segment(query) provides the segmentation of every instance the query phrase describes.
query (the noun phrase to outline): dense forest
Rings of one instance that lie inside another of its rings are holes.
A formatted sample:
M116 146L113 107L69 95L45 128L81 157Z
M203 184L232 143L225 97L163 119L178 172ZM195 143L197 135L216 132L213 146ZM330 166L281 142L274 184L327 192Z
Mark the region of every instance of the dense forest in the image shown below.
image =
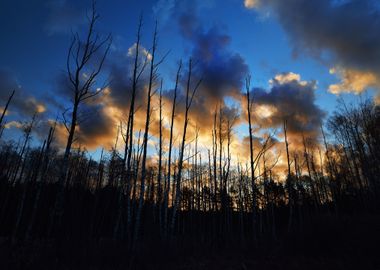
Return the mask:
M22 136L13 140L3 139L6 132L7 112L12 108L14 91L10 88L8 102L2 105L0 124L0 251L1 264L10 269L205 269L327 269L375 269L380 266L379 260L375 260L380 228L380 107L371 100L361 100L353 104L347 104L342 100L334 113L325 121L316 137L309 138L307 134L295 139L298 143L295 148L294 134L288 132L291 119L282 118L282 126L274 133L268 133L258 144L255 135L255 93L248 76L241 92L245 105L243 115L234 115L217 106L214 110L213 126L207 127L211 143L206 147L198 143L199 126L191 116L193 100L202 94L197 91L204 78L194 77L192 72L197 63L191 59L179 63L170 96L170 106L164 105L164 92L158 68L165 62L165 56L159 59L156 54L158 29L156 24L150 51L145 55L140 55L142 17L137 28L133 68L131 75L131 95L129 107L119 124L113 149L103 148L98 159L78 143L77 132L83 106L104 94L107 86L98 86L112 41L111 35L102 39L96 32L97 14L94 7L89 19L87 35L82 37L75 33L67 53L66 78L72 91L70 110L62 111L55 122L49 122L48 132L38 141L33 134L40 123L38 111L21 125ZM247 122L248 145L247 158L236 156L232 150L232 136L237 132L234 128L238 116ZM144 111L144 129L136 130L136 110ZM65 146L58 144L57 127L64 127L67 137ZM145 107L138 107L134 99L144 91ZM155 140L156 154L148 147L152 141L152 127L158 136ZM276 156L271 150L276 145L282 145L285 152ZM285 167L277 165L283 157Z

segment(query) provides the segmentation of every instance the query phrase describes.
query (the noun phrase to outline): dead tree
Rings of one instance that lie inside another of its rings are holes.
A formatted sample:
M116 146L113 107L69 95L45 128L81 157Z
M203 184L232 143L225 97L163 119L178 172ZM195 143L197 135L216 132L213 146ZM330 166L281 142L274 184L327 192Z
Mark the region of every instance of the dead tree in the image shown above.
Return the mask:
M163 139L162 128L163 124L162 107L163 106L162 101L162 87L163 83L161 79L161 82L159 94L159 150L158 171L158 175L157 180L158 184L157 197L157 203L159 208L158 212L158 216L160 229L160 233L162 233L162 182L161 184L162 178L162 164L163 144Z
M293 190L293 183L291 174L290 161L289 150L289 146L287 134L287 121L285 118L283 122L283 127L285 143L287 160L287 175L286 184L288 188L288 193L289 199L288 203L289 207L289 212L288 227L288 231L290 231L292 226L293 212L294 201Z
M24 168L27 161L26 154L24 158L24 155L25 151L29 143L33 129L35 126L37 113L35 113L32 118L32 120L23 127L24 134L25 140L24 138L24 143L20 153L19 162L20 164L21 162L23 163L21 171L19 176L18 177L19 184L22 180ZM21 200L17 209L16 220L16 222L13 233L13 236L16 236L16 234L20 225L20 224L24 209L28 185L29 184L28 177L26 177L22 187L23 189L22 196ZM19 163L16 169L14 179L16 179L19 167ZM42 153L44 150L46 141L44 141L43 146L40 152Z
M23 129L22 127L24 134L24 141L20 152L19 157L14 174L12 183L15 183L18 177L18 181L19 183L22 179L23 171L24 166L22 166L21 171L19 176L18 176L18 172L21 164L25 164L25 162L23 162L24 155L30 140L33 129L36 123L37 111L33 116L31 121L28 123L24 124Z
M334 182L334 178L333 175L334 171L330 155L330 153L326 138L324 130L322 124L321 126L321 131L325 148L325 153L327 160L327 164L328 168L330 189L332 195L332 199L331 197L334 206L335 214L338 214L338 210L337 201L338 197L337 196L337 190ZM320 165L323 166L323 164Z
M97 85L97 79L101 71L111 45L112 39L110 35L102 39L95 31L95 25L99 18L95 5L95 1L93 1L91 13L87 17L89 22L87 32L84 40L81 39L78 33L74 34L68 52L66 64L67 71L67 75L72 95L72 103L71 122L66 119L67 110L62 114L63 118L63 123L68 133L67 141L63 158L59 180L59 188L55 205L55 216L51 218L56 221L59 225L63 210L64 200L64 190L69 164L69 159L72 146L75 140L75 134L78 123L79 110L82 104L88 100L98 96L105 88L105 84L101 85ZM100 59L96 59L100 54ZM93 63L97 60L96 64Z
M170 189L171 185L171 165L172 157L173 137L173 133L175 114L177 98L177 93L180 77L182 66L182 60L179 64L176 76L176 81L175 83L174 92L171 116L170 129L169 145L168 154L168 159L167 166L168 170L167 175L167 188L164 195L165 196L164 201L164 232L167 237L168 231L167 232L168 227L168 209L169 205L168 205Z
M143 63L139 62L140 54L141 30L142 28L143 18L141 14L139 21L137 32L135 51L134 64L133 68L132 87L131 99L129 111L127 132L129 132L127 136L126 150L127 154L126 164L127 170L125 175L123 172L123 176L126 181L127 214L127 228L130 228L131 220L131 207L130 203L131 181L137 177L137 173L133 175L132 170L133 165L132 161L133 149L134 122L135 110L135 104L136 94L138 89L138 85L140 78L144 71L146 67L148 59L148 55L147 54ZM117 226L120 221L123 207L121 203L119 203L119 217L117 222ZM123 187L122 192L120 196L123 196ZM124 184L122 182L122 187Z
M176 220L176 213L179 207L181 197L181 193L180 186L182 174L183 167L184 155L187 128L189 120L188 115L194 96L202 80L201 79L196 83L195 87L191 90L192 65L192 61L190 58L189 62L189 66L187 83L186 90L185 113L183 130L181 146L179 151L178 170L176 177L176 196L172 215L171 224L171 231L173 234Z
M310 164L309 155L307 148L306 141L304 135L302 135L304 150L304 156L307 167L308 175L309 178L308 181L312 192L313 204L314 207L317 211L318 207L318 197L311 172Z
M139 202L136 217L135 225L134 230L133 245L136 245L139 235L140 226L141 220L140 222L143 207L145 190L145 182L147 175L147 170L146 166L147 154L148 142L150 121L151 115L151 100L153 95L155 91L154 90L152 94L153 85L155 84L155 80L157 75L157 70L158 66L162 61L155 63L155 57L157 46L157 21L156 24L153 37L153 41L152 52L150 62L150 68L149 83L148 88L147 99L146 118L144 135L143 140L143 150L142 159L140 191Z
M48 170L49 162L50 161L49 156L51 148L51 145L54 139L54 135L56 126L56 121L55 121L53 126L49 128L49 133L46 142L46 146L43 154L42 161L42 166L40 172L40 181L37 182L37 189L36 194L34 200L32 212L29 222L26 234L26 238L29 239L32 235L33 230L37 212L43 187L44 183L45 185L46 175ZM38 178L38 171L37 174L36 178Z
M250 79L251 81L250 75L246 80L246 88L247 110L248 117L249 131L250 153L250 161L251 177L252 199L252 214L253 222L254 240L256 237L256 193L255 174L254 156L253 151L253 137L252 122L251 118L252 108L252 103L253 103L250 98Z
M12 93L9 97L7 101L6 105L3 110L2 114L0 118L0 137L1 139L3 124L2 126L3 120L6 114L10 103L15 93L15 91L14 89Z
M218 209L217 198L218 189L217 182L217 153L218 149L217 138L217 131L216 127L217 123L217 109L215 109L214 118L212 135L213 143L213 170L214 190L214 201L213 199L214 205L214 211L217 211Z

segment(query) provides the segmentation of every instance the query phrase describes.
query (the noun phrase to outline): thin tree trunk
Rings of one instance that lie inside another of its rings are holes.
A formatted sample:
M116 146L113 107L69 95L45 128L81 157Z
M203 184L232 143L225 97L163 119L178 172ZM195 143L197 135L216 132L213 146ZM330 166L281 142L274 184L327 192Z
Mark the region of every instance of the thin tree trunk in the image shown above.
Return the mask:
M184 123L183 130L183 134L182 141L179 154L178 167L178 172L176 178L176 195L174 207L172 215L171 224L171 231L173 234L175 225L177 211L180 203L181 197L181 192L180 188L183 166L183 162L185 146L187 129L189 118L188 120L188 115L195 93L201 82L201 80L197 83L194 89L190 93L192 70L192 62L190 58L189 65L189 71L186 90L186 102Z
M173 136L174 120L175 116L176 102L177 96L177 92L182 66L182 62L180 62L179 65L177 72L173 100L171 117L170 132L169 142L168 159L167 168L168 166L167 179L167 190L165 190L165 194L164 211L165 211L164 216L164 231L166 238L168 235L168 218L169 198L171 183L171 162L172 156Z
M247 107L248 121L249 127L249 131L250 153L250 161L251 177L252 199L252 208L253 230L253 238L256 243L256 192L255 175L255 171L254 173L255 168L254 164L253 147L253 133L252 129L251 112L251 106L252 106L250 98L250 78L249 76L246 80L246 89Z
M289 148L288 140L287 135L287 120L284 120L283 126L285 141L286 150L287 160L287 165L288 169L287 180L288 191L289 201L288 203L289 207L288 229L288 231L290 231L292 226L293 216L294 197L293 190L293 183L291 173L290 165Z
M3 120L6 114L10 103L15 93L15 90L13 90L11 95L9 97L7 101L6 105L3 110L2 114L0 118L0 129L1 133L0 134L0 139L2 135L3 125L2 127Z
M145 186L145 182L147 175L146 163L147 157L148 140L149 134L149 130L151 111L151 106L152 90L154 81L154 77L156 74L155 56L157 41L157 21L156 24L153 39L153 44L151 58L149 83L147 97L146 121L143 142L142 168L141 171L141 180L139 202L136 217L135 225L134 229L133 246L135 246L139 237L140 226L144 200Z

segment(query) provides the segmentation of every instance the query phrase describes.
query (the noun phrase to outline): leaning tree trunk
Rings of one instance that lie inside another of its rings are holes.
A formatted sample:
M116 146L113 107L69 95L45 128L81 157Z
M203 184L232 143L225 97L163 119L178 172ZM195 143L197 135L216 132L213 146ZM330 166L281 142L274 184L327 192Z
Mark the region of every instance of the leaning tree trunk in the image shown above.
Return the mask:
M6 105L3 110L2 114L0 118L0 137L1 139L2 131L3 127L2 126L3 120L6 114L10 103L15 93L15 91L14 89L12 93L9 97L7 101Z

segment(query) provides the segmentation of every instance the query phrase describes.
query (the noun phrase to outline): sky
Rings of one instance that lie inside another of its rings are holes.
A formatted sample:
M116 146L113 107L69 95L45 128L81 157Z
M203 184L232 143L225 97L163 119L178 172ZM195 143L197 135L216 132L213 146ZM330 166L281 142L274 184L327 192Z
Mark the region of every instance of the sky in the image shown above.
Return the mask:
M112 44L99 80L107 83L107 89L96 99L83 105L82 110L85 119L79 123L77 143L95 153L102 147L109 149L114 145L119 123L127 116L131 92L131 69L139 17L143 16L141 52L149 55L155 23L158 22L158 59L167 56L159 68L160 77L163 81L164 117L164 134L168 135L168 124L176 72L179 61L183 61L179 102L179 111L183 111L183 88L189 58L194 60L193 82L203 79L190 112L192 124L188 136L193 139L196 128L200 129L201 143L206 149L210 144L214 110L219 107L227 119L234 119L234 133L233 148L237 154L246 151L248 140L245 89L245 80L249 74L251 78L250 88L254 102L254 116L257 144L261 144L266 134L277 131L276 139L282 140L282 122L287 119L292 147L297 148L302 134L317 142L320 135L320 127L338 106L338 100L342 98L347 102L354 102L361 98L379 100L380 80L380 9L376 0L198 0L186 1L164 0L97 0L96 7L100 17L95 29L100 36L112 35ZM4 137L16 140L22 123L30 120L34 112L38 112L39 123L34 136L36 142L44 138L48 126L56 119L62 123L62 111L70 112L72 95L67 86L66 59L73 33L78 33L82 37L88 26L87 14L91 8L91 1L57 0L5 0L0 2L0 31L2 38L0 45L0 108L4 106L12 90L17 91L8 115ZM137 100L140 108L137 114L136 132L143 128L147 78L144 72ZM157 95L153 101L153 121L151 125L151 155L154 156L157 131ZM58 124L58 144L64 145L67 134L63 124ZM180 134L182 119L179 112L176 121L176 134Z

